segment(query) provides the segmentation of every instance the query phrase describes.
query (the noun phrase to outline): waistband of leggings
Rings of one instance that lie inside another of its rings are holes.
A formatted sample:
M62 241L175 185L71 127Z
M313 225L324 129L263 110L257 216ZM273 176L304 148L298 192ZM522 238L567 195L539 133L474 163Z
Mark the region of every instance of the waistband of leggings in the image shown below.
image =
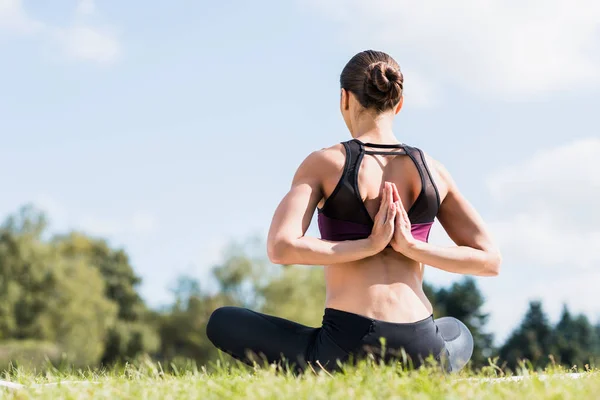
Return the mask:
M339 318L360 320L367 321L379 325L384 325L402 327L417 327L423 325L428 325L434 322L433 314L421 320L413 322L404 323L390 322L371 318L358 314L346 311L336 309L332 308L325 308L324 313L324 319L333 318Z

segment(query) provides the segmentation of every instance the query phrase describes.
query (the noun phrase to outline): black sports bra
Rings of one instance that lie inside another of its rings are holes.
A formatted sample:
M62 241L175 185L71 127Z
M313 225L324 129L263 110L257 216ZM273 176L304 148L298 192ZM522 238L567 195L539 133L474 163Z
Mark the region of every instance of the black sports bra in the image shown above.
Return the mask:
M419 173L421 179L422 189L415 202L407 212L411 223L412 236L421 241L427 241L440 205L439 193L426 163L424 154L420 149L403 144L378 144L364 143L357 139L353 139L342 143L345 148L346 155L345 164L340 180L322 208L318 210L318 224L322 239L337 241L362 239L369 236L373 226L373 221L360 195L358 184L358 173L364 154L394 155L408 155L414 163ZM384 151L375 149L397 149L393 151L388 150Z

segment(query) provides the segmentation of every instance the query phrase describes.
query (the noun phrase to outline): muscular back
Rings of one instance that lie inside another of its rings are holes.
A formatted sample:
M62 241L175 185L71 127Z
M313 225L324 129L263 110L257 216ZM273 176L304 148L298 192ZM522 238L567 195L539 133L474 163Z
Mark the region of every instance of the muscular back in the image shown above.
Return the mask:
M462 195L450 175L442 165L415 148L402 145L390 146L404 150L398 155L363 150L369 144L354 140L311 153L298 168L289 191L276 209L269 232L267 248L271 262L282 264L325 265L325 276L327 287L327 306L333 308L391 322L412 322L428 317L432 307L422 291L423 263L450 272L483 276L497 276L501 258L480 216ZM371 238L373 218L381 201L380 195L383 180L393 182L398 187L398 196L408 209L406 218L410 221L409 235L423 245L406 249L413 254L408 257L390 248L374 251ZM457 246L444 248L426 243L428 230L435 219L439 221L448 235ZM305 235L318 208L322 240ZM359 156L355 155L357 142L360 146Z
M431 305L422 290L423 266L387 247L383 252L359 261L325 266L325 276L327 288L326 306L360 314L373 318L396 322L412 322L428 317L432 312ZM366 154L362 160L358 172L358 187L360 196L370 216L374 218L378 210L383 183L387 181L395 183L403 203L408 209L414 204L422 189L421 175L411 158L405 155ZM344 145L339 144L319 151L321 160L319 171L322 195L317 207L322 208L337 186L343 172L346 160ZM434 167L430 171L442 199L446 196L447 186ZM434 161L427 157L428 164L435 166Z

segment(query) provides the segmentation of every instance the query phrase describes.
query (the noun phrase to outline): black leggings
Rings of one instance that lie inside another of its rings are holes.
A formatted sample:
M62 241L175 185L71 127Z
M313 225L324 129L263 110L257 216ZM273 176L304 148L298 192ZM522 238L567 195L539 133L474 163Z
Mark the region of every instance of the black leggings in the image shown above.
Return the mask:
M469 361L473 350L473 339L467 327L456 319L449 317L440 318L434 321L433 316L414 323L394 323L376 320L355 314L330 308L325 309L321 328L312 328L284 319L237 307L221 307L213 312L207 324L207 336L217 348L246 363L251 364L255 361L266 361L270 363L285 361L297 371L302 371L310 364L318 368L322 367L330 371L338 369L338 361L342 363L359 360L369 353L377 360L383 360L387 362L392 360L409 361L413 367L419 367L430 354L449 372L458 371ZM383 345L380 338L385 338Z

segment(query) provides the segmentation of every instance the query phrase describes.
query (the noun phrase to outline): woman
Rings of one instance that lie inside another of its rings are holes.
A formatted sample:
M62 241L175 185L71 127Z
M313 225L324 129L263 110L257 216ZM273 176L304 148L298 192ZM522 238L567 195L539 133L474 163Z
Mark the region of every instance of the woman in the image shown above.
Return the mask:
M325 265L326 301L322 327L315 328L238 307L223 307L214 311L207 326L208 337L216 347L249 364L255 354L270 362L286 361L301 371L310 364L332 370L347 360L363 358L367 353L384 360L401 359L419 367L430 355L449 371L458 371L472 356L473 340L467 328L454 318L433 319L432 308L422 289L424 264L450 272L482 276L496 276L499 271L501 257L479 215L462 195L444 167L418 149L399 142L392 131L393 120L403 105L403 76L396 61L382 51L364 51L354 56L343 69L341 76L341 113L352 136L351 140L311 153L298 168L289 191L275 211L268 237L268 255L274 264ZM436 216L456 246L440 247L428 243L429 232ZM304 235L317 208L321 239Z

